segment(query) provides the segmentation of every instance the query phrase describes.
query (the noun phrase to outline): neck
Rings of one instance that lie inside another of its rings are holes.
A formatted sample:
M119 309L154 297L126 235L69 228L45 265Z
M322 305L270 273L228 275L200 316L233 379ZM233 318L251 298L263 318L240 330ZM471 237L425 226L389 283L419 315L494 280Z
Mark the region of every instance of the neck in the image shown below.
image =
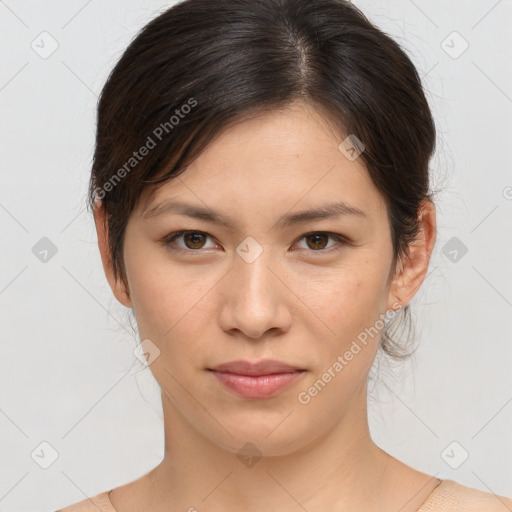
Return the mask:
M391 457L374 444L369 433L366 404L366 386L362 386L350 404L330 430L293 450L281 455L239 458L236 453L213 442L187 421L166 394L162 392L165 432L165 452L163 461L151 473L151 510L165 510L164 504L176 510L208 509L214 511L242 510L256 512L271 510L296 511L300 507L312 512L334 506L351 509L377 510L384 472ZM291 416L279 428L293 428L293 420ZM246 440L240 440L239 446L243 446Z

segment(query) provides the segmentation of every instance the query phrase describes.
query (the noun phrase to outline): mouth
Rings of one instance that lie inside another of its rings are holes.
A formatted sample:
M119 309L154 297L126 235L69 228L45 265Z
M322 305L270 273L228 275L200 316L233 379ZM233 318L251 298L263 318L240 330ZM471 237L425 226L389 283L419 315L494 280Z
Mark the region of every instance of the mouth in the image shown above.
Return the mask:
M272 397L287 388L299 378L306 370L280 361L272 360L266 360L255 363L246 361L235 361L219 365L213 368L207 368L226 389L241 397L259 399Z

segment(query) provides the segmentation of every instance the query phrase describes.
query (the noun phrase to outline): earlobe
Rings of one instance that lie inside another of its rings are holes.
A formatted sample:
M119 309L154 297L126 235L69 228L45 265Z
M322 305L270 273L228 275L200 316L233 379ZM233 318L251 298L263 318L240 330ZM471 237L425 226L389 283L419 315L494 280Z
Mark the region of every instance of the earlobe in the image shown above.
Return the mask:
M428 270L430 259L436 238L436 220L435 205L430 201L426 199L422 202L418 218L419 228L417 239L409 245L407 253L400 259L396 276L393 280L389 298L389 303L400 302L403 308L409 303L417 292L424 280Z
M127 307L132 308L132 303L127 288L121 280L117 279L115 280L110 252L108 245L108 224L105 211L102 204L101 200L98 200L95 205L94 210L94 218L98 241L98 245L101 257L103 268L108 282L114 295L120 303Z

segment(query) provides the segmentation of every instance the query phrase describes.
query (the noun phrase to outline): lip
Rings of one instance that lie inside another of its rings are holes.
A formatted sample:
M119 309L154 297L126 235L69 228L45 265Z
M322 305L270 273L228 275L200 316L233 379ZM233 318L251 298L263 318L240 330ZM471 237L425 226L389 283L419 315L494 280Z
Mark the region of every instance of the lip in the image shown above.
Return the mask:
M208 368L223 386L237 395L246 398L254 398L256 399L267 398L274 396L288 387L300 377L306 370L295 367L283 362L274 360L265 360L254 363L239 360L219 365L214 368Z
M253 363L243 360L239 360L221 364L211 369L212 371L225 372L243 375L255 376L268 375L280 373L289 373L299 371L302 369L277 360L266 359Z

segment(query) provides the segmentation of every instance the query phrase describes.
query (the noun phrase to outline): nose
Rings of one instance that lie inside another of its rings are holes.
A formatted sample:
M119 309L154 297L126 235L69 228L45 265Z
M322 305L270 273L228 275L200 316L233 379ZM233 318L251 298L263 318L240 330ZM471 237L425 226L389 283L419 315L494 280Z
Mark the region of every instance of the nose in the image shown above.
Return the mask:
M268 331L274 336L289 330L292 321L291 306L293 299L293 294L286 285L286 277L282 268L276 263L270 249L266 249L253 261L247 260L237 254L232 267L221 283L220 296L222 301L221 305L220 324L224 331L234 335L244 336L253 339L261 339Z

